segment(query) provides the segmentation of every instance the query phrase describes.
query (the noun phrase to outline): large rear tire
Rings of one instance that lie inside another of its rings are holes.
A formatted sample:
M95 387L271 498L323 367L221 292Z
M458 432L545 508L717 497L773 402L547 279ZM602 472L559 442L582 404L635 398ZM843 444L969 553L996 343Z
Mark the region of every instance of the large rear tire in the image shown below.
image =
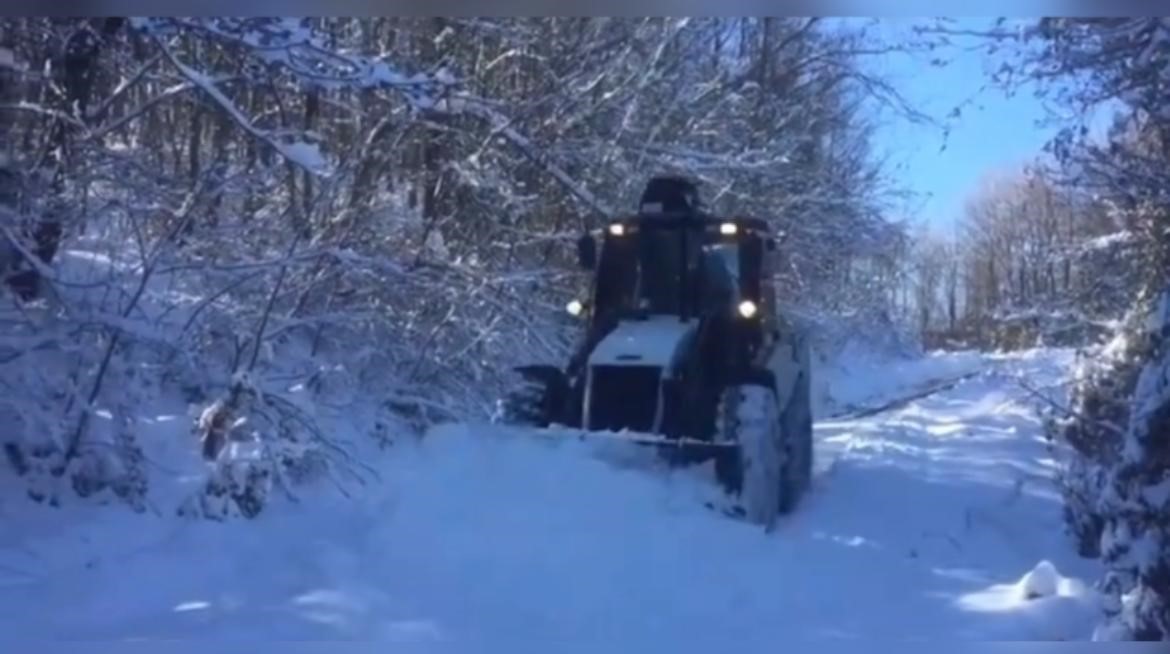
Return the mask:
M730 494L738 498L746 519L770 528L778 516L789 514L795 510L810 485L813 465L812 426L808 377L801 376L787 405L781 412L775 390L766 385L746 385L729 388L724 394L719 411L719 438L736 445L729 453L716 459L716 471L719 482Z

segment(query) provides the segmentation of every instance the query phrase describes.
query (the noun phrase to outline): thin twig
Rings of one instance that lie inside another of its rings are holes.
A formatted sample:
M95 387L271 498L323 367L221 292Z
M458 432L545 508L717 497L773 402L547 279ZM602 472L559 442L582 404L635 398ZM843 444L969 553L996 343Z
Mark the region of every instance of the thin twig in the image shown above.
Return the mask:
M1120 437L1124 438L1125 434L1124 430L1110 423L1097 420L1076 412L1070 408L1062 405L1032 387L1020 378L1015 381L1022 389L1064 415L1066 417L1089 423L1102 428Z

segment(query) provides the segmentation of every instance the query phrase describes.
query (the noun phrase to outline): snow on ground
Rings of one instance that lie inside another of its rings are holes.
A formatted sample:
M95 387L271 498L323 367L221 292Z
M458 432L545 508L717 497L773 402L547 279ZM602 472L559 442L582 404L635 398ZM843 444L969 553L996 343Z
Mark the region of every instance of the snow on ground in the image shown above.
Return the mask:
M856 410L880 405L891 399L912 394L918 390L956 379L981 369L987 361L979 352L933 352L920 356L902 356L875 348L871 344L854 340L847 343L827 361L819 361L814 370L813 380L816 402L814 409L817 417L829 417Z
M420 444L400 444L377 465L383 481L353 501L323 492L270 510L251 523L181 522L169 517L142 517L111 509L48 513L11 498L0 506L0 633L63 639L369 639L413 642L429 651L494 652L521 643L619 645L626 651L710 652L713 644L766 647L809 639L1088 639L1097 615L1093 596L1081 580L1098 576L1092 564L1077 559L1061 532L1058 503L1036 417L1014 374L1043 385L1068 366L1068 353L1040 352L1022 356L938 356L921 371L980 365L987 370L947 390L880 415L818 424L818 475L808 501L770 535L704 507L717 494L706 469L668 472L646 464L644 456L579 443L530 438L489 426L450 426L436 430Z

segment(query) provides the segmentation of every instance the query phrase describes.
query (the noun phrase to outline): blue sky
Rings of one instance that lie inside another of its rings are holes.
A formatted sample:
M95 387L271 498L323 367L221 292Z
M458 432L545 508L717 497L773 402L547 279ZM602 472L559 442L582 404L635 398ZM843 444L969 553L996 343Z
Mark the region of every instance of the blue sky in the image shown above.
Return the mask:
M974 53L947 52L950 63L943 67L928 66L923 55L879 55L866 62L877 72L888 78L911 104L943 121L951 110L969 100L959 118L945 121L952 127L946 139L940 127L913 124L903 118L891 115L885 118L874 145L877 151L890 157L889 164L898 184L923 197L908 209L907 217L947 233L962 215L965 200L976 191L985 175L1016 169L1040 154L1045 143L1056 133L1057 127L1036 125L1046 117L1045 109L1031 93L1019 93L1009 98L1002 90L989 86L986 68L992 64L984 57ZM884 35L893 39L906 32L911 19L882 21ZM963 19L958 26L976 29L988 26L991 18Z

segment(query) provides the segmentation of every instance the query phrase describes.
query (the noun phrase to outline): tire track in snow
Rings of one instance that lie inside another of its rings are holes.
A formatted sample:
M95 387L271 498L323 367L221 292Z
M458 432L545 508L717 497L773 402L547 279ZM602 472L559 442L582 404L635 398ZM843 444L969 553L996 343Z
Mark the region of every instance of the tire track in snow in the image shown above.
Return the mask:
M867 418L872 418L907 406L913 403L953 389L963 382L988 372L985 367L940 381L936 381L908 393L874 406L852 409L832 415L815 423L814 430L817 426L826 427L839 423L842 425ZM839 437L845 443L841 448L832 449L824 447L824 439L816 439L813 446L817 448L813 484L814 491L824 484L820 480L833 475L841 461L855 446L858 436L850 430ZM831 456L825 457L825 452Z

